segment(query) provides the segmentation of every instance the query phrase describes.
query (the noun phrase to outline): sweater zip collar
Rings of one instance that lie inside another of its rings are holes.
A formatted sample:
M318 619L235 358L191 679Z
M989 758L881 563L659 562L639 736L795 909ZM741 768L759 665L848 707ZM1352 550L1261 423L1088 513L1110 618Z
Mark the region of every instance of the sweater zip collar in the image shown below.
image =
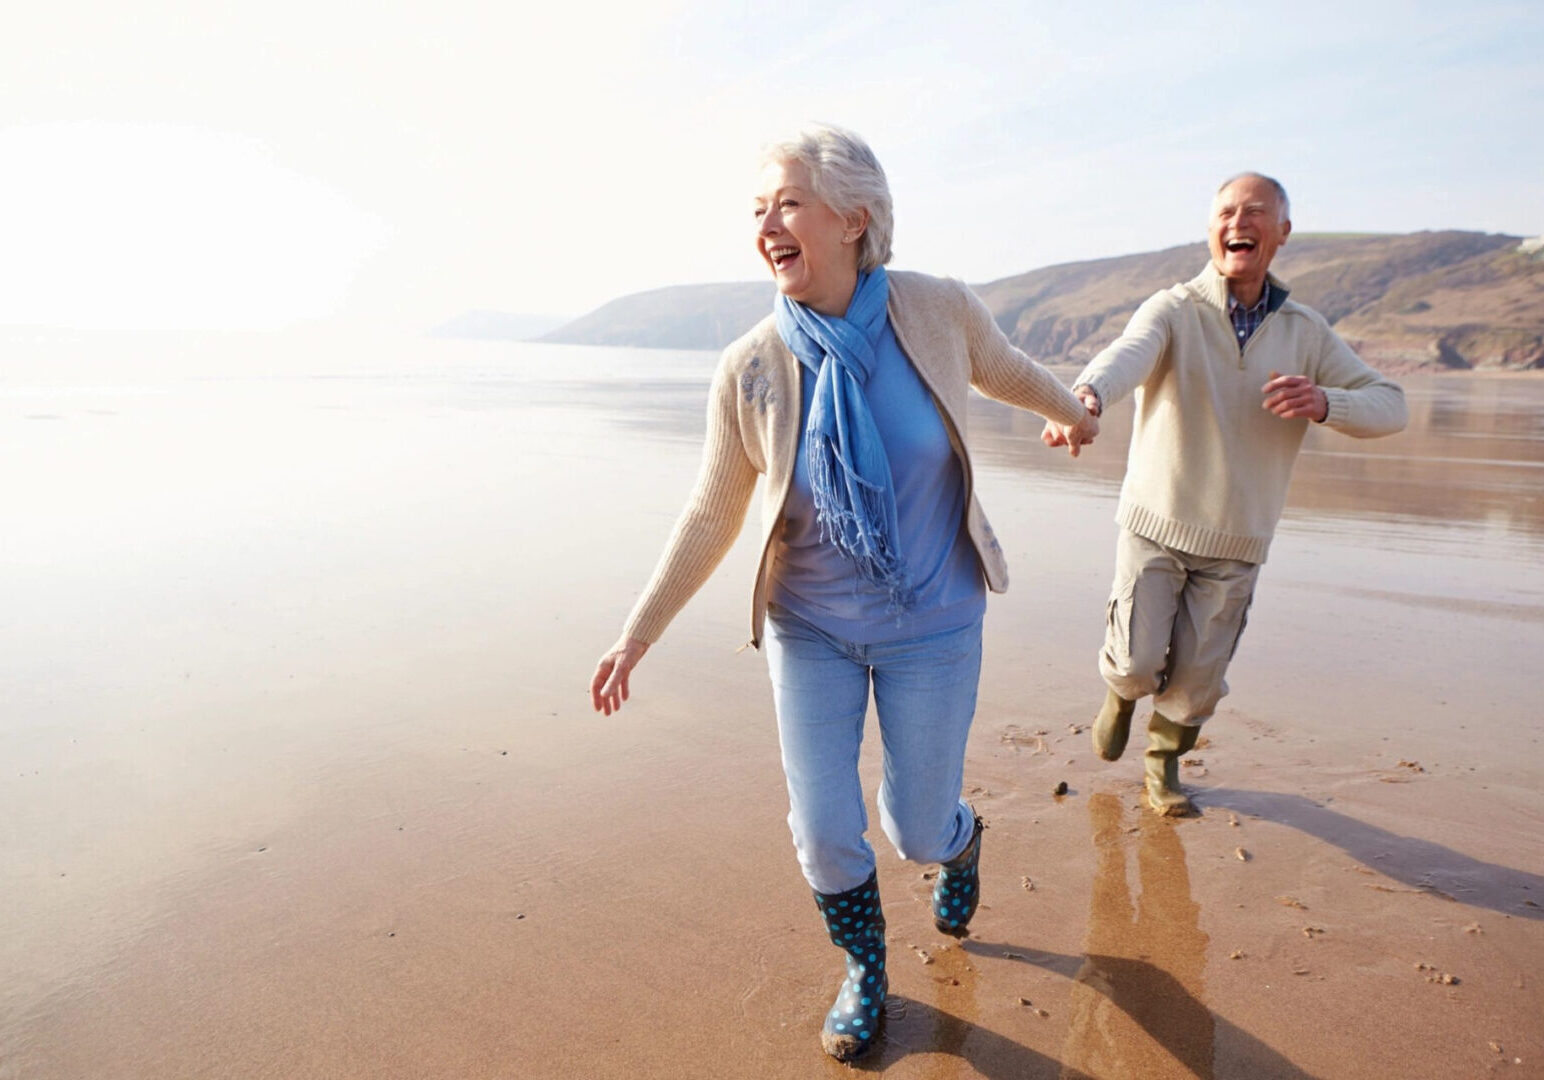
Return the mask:
M1209 262L1204 270L1188 284L1188 288L1226 317L1228 313L1229 291L1227 281L1217 270L1214 264ZM1289 287L1273 274L1267 273L1267 281L1269 285L1268 314L1274 314L1284 304L1290 293Z
M1209 262L1202 272L1187 285L1190 290L1215 310L1227 325L1232 337L1232 324L1228 309L1229 291L1227 280L1217 270L1214 264ZM1239 369L1243 370L1248 348L1257 339L1287 300L1290 292L1289 287L1273 274L1267 273L1268 286L1267 313L1259 326L1239 351Z

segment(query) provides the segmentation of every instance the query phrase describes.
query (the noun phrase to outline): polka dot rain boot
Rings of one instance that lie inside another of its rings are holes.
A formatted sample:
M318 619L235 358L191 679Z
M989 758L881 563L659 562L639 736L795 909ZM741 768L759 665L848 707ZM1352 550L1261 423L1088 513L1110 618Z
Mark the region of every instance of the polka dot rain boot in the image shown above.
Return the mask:
M834 894L814 893L832 943L847 952L846 978L822 1025L821 1044L826 1053L840 1061L850 1061L870 1051L883 1027L888 978L886 970L885 921L881 907L876 874L871 874L868 880L853 890Z
M941 932L958 937L968 934L967 927L979 904L979 859L984 822L976 814L972 836L964 851L953 859L941 864L932 897L932 904L935 926Z

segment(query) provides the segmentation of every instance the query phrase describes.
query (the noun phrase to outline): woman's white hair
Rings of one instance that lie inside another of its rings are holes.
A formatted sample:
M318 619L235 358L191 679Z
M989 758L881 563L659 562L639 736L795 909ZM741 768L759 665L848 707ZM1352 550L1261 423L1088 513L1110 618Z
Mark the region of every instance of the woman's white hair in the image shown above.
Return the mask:
M761 154L761 161L800 162L807 170L816 196L843 217L861 210L867 210L868 222L859 245L859 271L869 271L889 262L892 256L893 206L886 176L873 151L861 137L850 131L833 125L815 123L803 126L791 136L764 144Z

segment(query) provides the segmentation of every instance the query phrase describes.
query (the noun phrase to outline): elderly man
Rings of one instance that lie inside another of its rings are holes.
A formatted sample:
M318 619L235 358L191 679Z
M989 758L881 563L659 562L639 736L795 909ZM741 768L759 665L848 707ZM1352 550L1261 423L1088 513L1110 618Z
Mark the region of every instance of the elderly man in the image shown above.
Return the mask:
M1248 172L1225 181L1213 199L1209 227L1210 263L1195 279L1154 294L1136 311L1121 337L1092 360L1073 388L1093 415L1130 392L1136 393L1134 428L1117 517L1120 527L1106 638L1098 661L1108 692L1093 727L1094 746L1104 760L1118 760L1126 746L1136 699L1155 695L1144 768L1149 802L1159 815L1186 814L1193 808L1178 782L1178 764L1227 690L1224 675L1241 635L1258 574L1284 504L1292 467L1309 422L1358 437L1384 436L1402 429L1408 419L1402 389L1364 364L1318 313L1289 299L1287 287L1269 273L1270 263L1291 232L1288 196L1279 181ZM1065 445L1068 429L1051 421L1041 437L1049 446Z

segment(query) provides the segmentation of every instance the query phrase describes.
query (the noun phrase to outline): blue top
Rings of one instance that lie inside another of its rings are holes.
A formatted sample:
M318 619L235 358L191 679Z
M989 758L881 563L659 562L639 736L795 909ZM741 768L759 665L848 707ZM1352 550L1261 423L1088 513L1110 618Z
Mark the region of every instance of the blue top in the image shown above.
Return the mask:
M806 375L801 380L803 400L798 451L774 560L770 600L834 637L857 644L871 644L958 629L975 621L984 613L986 590L978 559L964 527L965 495L962 471L936 403L900 347L888 319L877 341L875 369L864 388L889 461L898 512L899 546L918 601L909 612L888 615L889 593L861 579L851 561L832 543L821 538L811 491L804 428L809 415L816 380Z

